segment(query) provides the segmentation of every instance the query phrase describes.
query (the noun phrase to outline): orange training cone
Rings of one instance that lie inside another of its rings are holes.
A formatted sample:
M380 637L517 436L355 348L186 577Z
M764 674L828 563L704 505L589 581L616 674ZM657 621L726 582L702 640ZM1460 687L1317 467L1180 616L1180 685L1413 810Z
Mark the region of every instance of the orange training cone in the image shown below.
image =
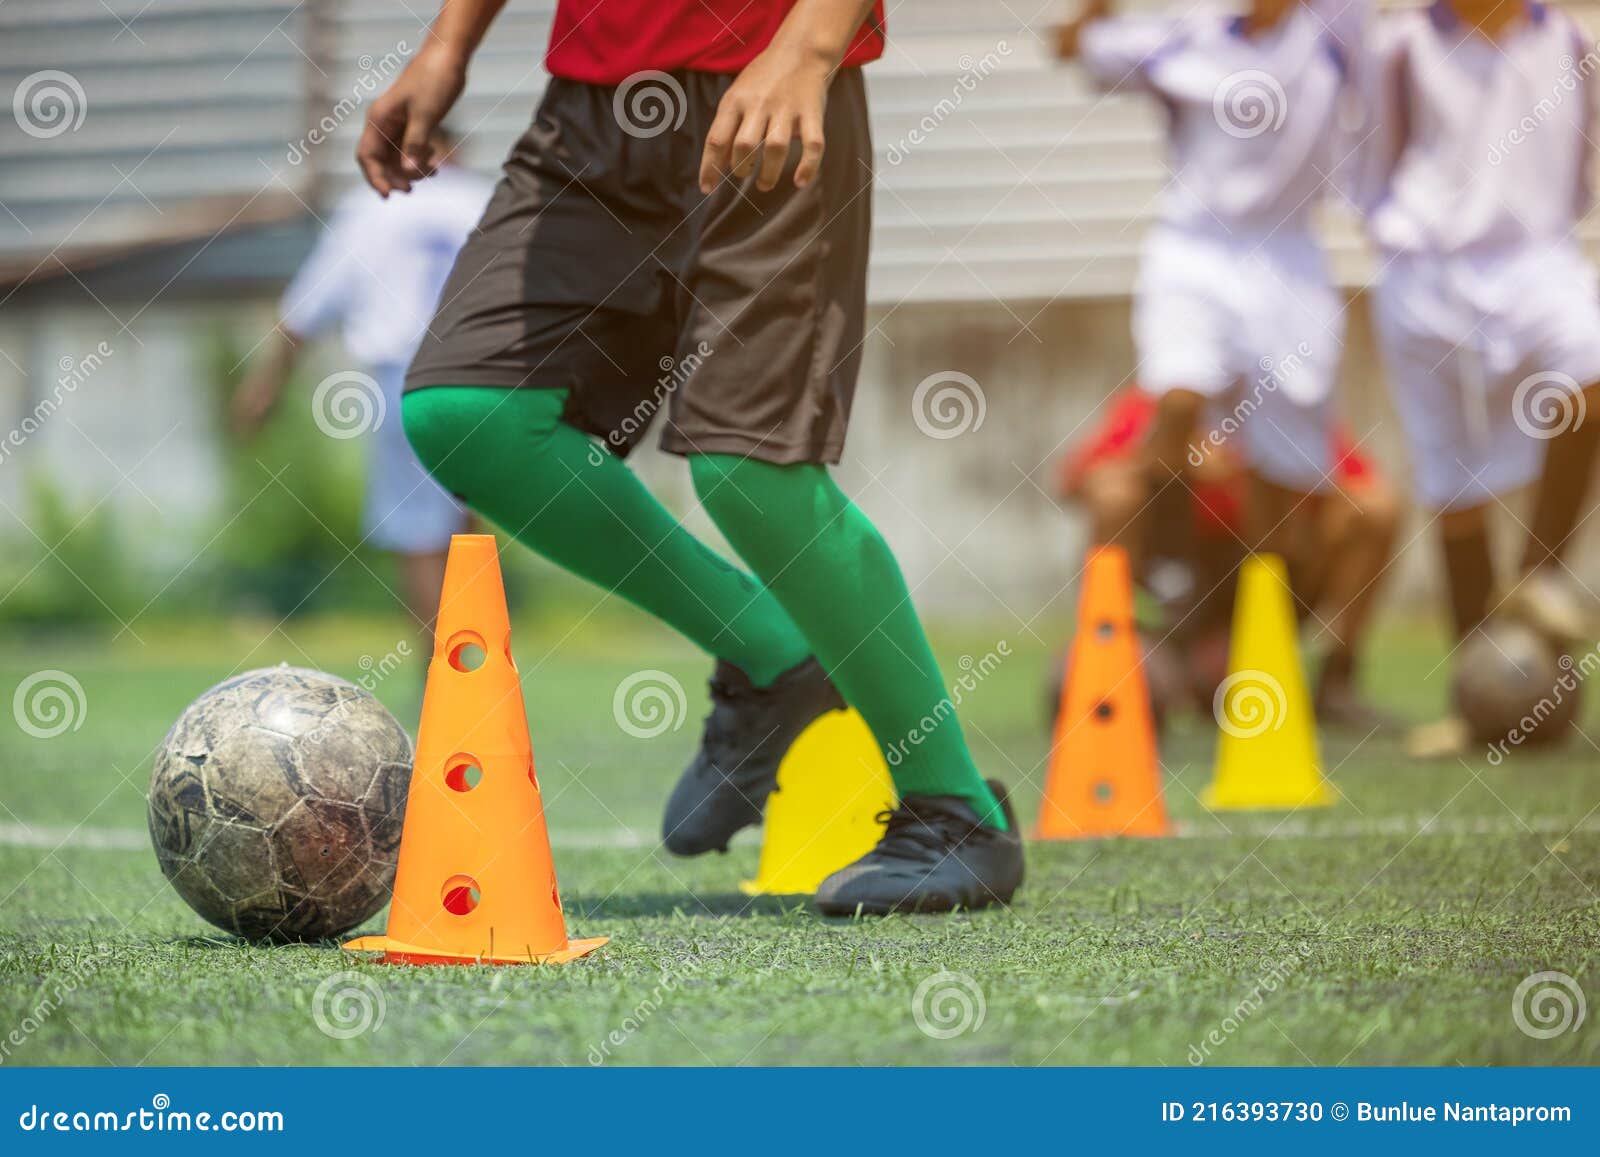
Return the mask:
M386 935L361 937L343 945L348 950L383 951L387 962L418 964L477 963L557 963L575 959L606 943L606 938L568 941L558 892L518 676L510 650L510 626L494 536L455 535L449 551L400 848L395 886Z
M1168 835L1172 830L1163 800L1150 702L1134 625L1132 584L1128 556L1121 547L1095 547L1088 556L1079 608L1079 620L1055 725L1045 790L1034 834L1039 839Z

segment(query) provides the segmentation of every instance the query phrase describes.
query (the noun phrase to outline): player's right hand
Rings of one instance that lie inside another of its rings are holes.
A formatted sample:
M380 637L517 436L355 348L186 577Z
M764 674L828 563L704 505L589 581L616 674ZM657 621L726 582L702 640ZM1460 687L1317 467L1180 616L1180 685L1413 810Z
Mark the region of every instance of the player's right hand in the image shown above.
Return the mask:
M466 58L436 43L423 48L382 96L371 105L355 156L368 183L385 198L393 191L410 192L412 183L434 173L440 158L434 156L431 137L462 92L466 78Z

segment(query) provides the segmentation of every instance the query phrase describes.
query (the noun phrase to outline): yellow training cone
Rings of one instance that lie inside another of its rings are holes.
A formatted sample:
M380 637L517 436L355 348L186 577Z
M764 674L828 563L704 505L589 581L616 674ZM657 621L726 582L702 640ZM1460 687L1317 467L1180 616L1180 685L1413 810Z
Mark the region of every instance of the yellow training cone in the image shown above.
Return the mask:
M1240 573L1230 640L1229 673L1215 693L1213 708L1220 729L1214 780L1201 797L1211 809L1285 810L1330 804L1336 795L1322 775L1313 709L1299 655L1294 609L1283 560L1266 554L1248 557Z
M895 792L884 757L870 730L854 710L830 711L810 725L795 742L779 767L776 791L769 797L765 815L763 845L756 879L741 882L740 888L749 895L811 895L826 877L863 856L876 845L885 828L876 815L894 806Z

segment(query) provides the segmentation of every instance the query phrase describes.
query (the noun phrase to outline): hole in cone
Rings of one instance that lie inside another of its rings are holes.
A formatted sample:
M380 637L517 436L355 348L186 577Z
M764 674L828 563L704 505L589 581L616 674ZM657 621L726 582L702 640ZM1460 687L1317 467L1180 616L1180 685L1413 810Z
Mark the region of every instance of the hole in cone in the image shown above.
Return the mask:
M1095 633L1098 639L1103 641L1111 639L1115 633L1115 626L1111 620L1107 619L1103 619L1098 621L1095 627Z
M447 648L447 656L450 666L457 671L470 672L479 669L487 659L487 652L482 638L473 632L460 632L450 638Z
M470 791L478 786L484 776L481 767L473 757L465 755L458 755L451 760L447 766L445 777L447 785L453 790L460 792Z
M1093 791L1095 802L1102 805L1110 803L1114 797L1115 793L1113 786L1109 781L1101 780L1094 784Z
M1096 718L1103 721L1108 720L1113 716L1114 712L1112 704L1106 701L1102 701L1095 706L1094 710L1094 714Z
M473 911L478 905L481 899L481 892L477 882L471 877L464 875L455 875L446 880L441 891L441 902L446 911L455 915L466 915Z

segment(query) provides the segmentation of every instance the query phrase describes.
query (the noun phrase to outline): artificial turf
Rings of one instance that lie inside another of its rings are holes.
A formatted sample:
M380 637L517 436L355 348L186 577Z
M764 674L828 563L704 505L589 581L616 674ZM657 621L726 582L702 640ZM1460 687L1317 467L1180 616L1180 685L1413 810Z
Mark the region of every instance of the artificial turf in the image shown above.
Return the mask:
M232 671L287 659L357 678L396 643L393 624L302 624L290 634L248 626L147 631L112 643L17 637L0 644L0 692L43 667L69 671L86 692L81 727L40 740L0 718L0 1064L1195 1064L1600 1064L1600 1010L1548 1039L1525 1034L1513 1016L1513 992L1532 973L1559 971L1600 1002L1600 748L1578 733L1556 750L1491 763L1484 754L1426 765L1406 759L1393 737L1325 734L1322 749L1341 801L1316 813L1208 815L1196 798L1209 777L1214 730L1192 716L1175 722L1162 747L1177 839L1032 844L1027 884L1010 910L859 921L821 919L797 900L747 899L735 885L755 871L756 842L740 841L729 855L677 861L654 847L660 803L695 742L707 663L665 636L533 621L515 635L541 780L571 934L612 937L593 957L561 967L411 969L359 963L330 945L254 947L208 928L166 885L143 835L150 750L189 699ZM1011 655L964 701L970 739L985 771L1011 783L1026 824L1035 812L1048 743L1041 708L1044 669L1061 631L941 633L946 673L1005 638ZM1443 646L1423 632L1389 632L1379 642L1370 685L1393 711L1420 720L1445 704ZM626 675L646 667L670 671L689 692L684 725L649 740L632 737L613 720L612 695ZM332 993L381 1004L382 1018L354 1036L329 1035L319 1023L317 989ZM412 658L377 687L411 726L421 664Z

